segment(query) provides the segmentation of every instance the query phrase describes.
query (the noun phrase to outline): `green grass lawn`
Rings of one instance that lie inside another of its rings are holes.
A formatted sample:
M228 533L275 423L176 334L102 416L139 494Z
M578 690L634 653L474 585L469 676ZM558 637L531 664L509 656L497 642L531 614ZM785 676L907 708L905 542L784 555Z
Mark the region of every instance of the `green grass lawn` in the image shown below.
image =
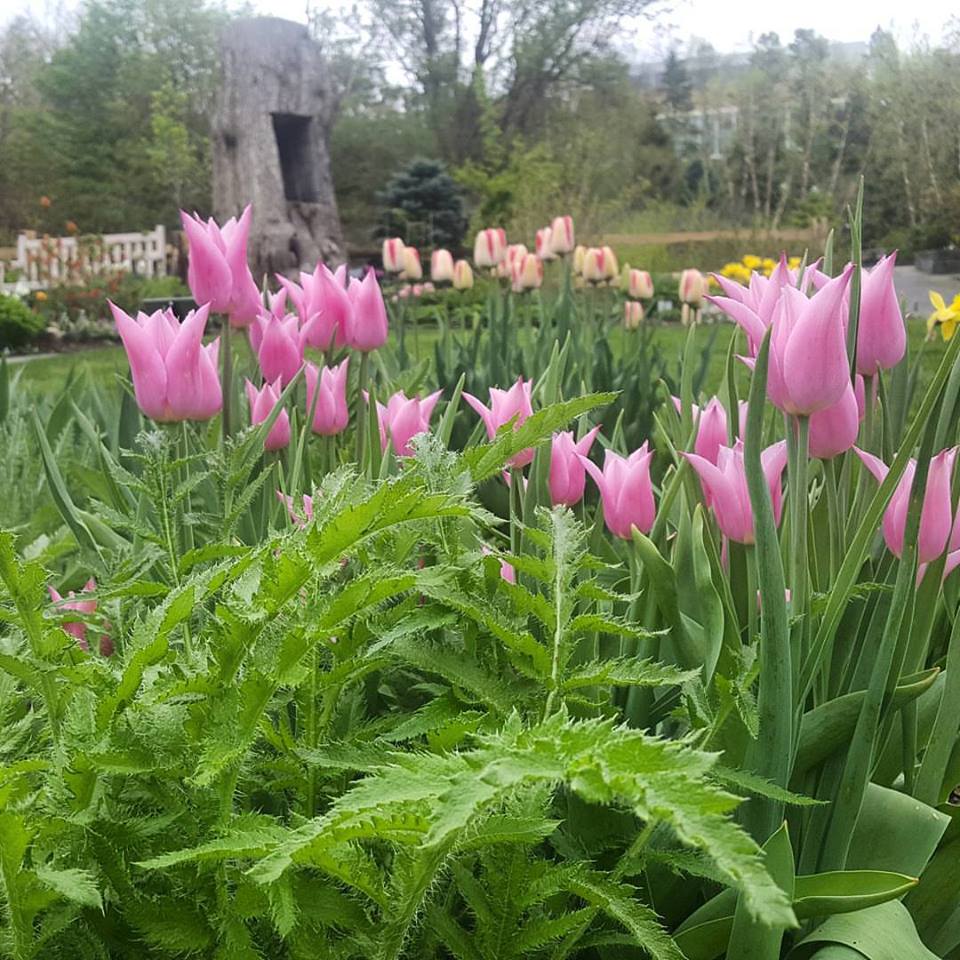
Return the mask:
M92 381L107 382L117 374L126 375L128 368L124 350L119 346L105 346L49 357L14 362L12 369L14 376L19 375L24 386L38 394L56 395L70 379L71 370L75 375L82 373ZM910 356L914 358L922 351L919 387L920 391L936 370L946 346L940 338L925 344L925 324L919 320L910 320L908 327ZM736 329L733 324L722 324L717 332L708 362L703 389L708 395L717 392L723 379L724 365L730 338ZM662 350L674 369L678 368L686 337L686 330L678 325L671 324L654 327L654 343ZM423 357L431 356L438 334L435 328L420 330L420 352ZM629 349L630 334L617 327L611 333L614 351ZM244 354L248 352L246 338L234 337L235 348ZM697 333L705 344L713 332L713 327L705 327ZM407 350L414 356L413 338L408 331Z

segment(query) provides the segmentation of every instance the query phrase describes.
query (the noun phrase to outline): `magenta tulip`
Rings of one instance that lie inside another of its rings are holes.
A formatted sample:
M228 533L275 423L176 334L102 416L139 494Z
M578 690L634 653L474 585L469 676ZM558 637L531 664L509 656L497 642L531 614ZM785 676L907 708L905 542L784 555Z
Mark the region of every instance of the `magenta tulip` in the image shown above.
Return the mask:
M388 339L388 318L381 290L375 273L372 269L367 272L362 282L352 280L348 292L351 307L352 319L347 340L350 346L362 352L368 352L382 346Z
M110 301L110 307L129 360L137 404L146 416L160 422L173 422L185 420L208 420L222 409L222 392L217 370L219 337L205 347L202 341L210 309L208 303L188 314L181 324L169 309L148 315L141 312L134 319Z
M830 459L850 449L856 442L859 431L859 426L863 415L857 393L852 384L848 384L840 400L834 404L811 415L809 422L809 454L820 459ZM860 383L860 390L862 396L862 378L856 377Z
M624 457L608 448L605 454L604 466L602 472L594 463L584 456L580 456L581 462L596 484L601 496L605 524L611 533L622 539L632 539L632 531L634 527L642 533L649 533L656 515L650 469L653 454L645 441L641 448Z
M279 402L281 391L281 381L279 377L272 383L266 383L258 390L249 379L244 382L251 415L251 424L255 426L267 420ZM290 444L291 430L289 416L286 410L282 409L264 441L265 450L272 451L285 448Z
M277 497L285 506L290 520L296 527L303 527L313 519L313 498L305 493L302 497L302 512L298 512L295 508L295 499L289 495L284 495L279 489L275 492Z
M901 361L906 351L906 330L893 280L893 273L896 261L896 252L883 258L870 270L863 273L861 303L857 335L856 367L858 373L868 376L873 376L882 369L891 369Z
M810 299L792 286L783 287L775 309L770 346L767 392L772 403L785 412L800 416L808 416L839 401L849 383L849 367L846 353L844 299L853 269L849 264L842 274L829 282Z
M212 311L229 315L231 325L244 327L255 319L262 305L261 295L252 277L247 260L247 249L251 220L251 206L247 205L239 219L231 218L220 228L211 218L205 222L199 216L180 211L181 222L189 242L188 285L197 304L209 304Z
M719 448L727 445L729 440L727 414L725 407L718 397L712 397L702 409L696 404L691 405L692 418L697 427L697 433L694 444L694 452L716 465ZM738 434L740 438L745 437L748 405L746 401L738 401ZM672 399L678 414L682 413L682 400L674 395Z
M920 563L929 563L941 555L948 544L952 526L951 481L957 447L939 452L930 462L921 513L918 540L918 559ZM909 502L917 462L911 458L885 510L882 523L884 538L889 550L898 557L902 555ZM890 470L878 457L854 447L863 464L881 484Z
M66 601L54 587L48 585L48 590L51 601L61 610L72 611L89 615L95 613L98 602L94 599L82 599L83 595L94 593L97 588L95 580L91 577L86 583L79 597L73 591L69 592ZM68 635L76 639L79 646L85 651L90 648L86 638L86 624L81 620L62 623L62 628Z
M515 418L514 430L520 427L533 412L531 400L533 381L524 381L521 376L508 391L493 387L489 389L490 405L488 409L478 398L463 392L463 397L480 416L484 423L488 437L492 441L499 429ZM515 455L508 463L517 469L531 463L534 453L531 447Z
M719 448L716 465L698 454L682 453L699 475L705 499L715 516L721 533L732 541L747 544L754 544L754 521L747 485L742 440L738 439L732 447L727 446ZM782 511L781 477L787 461L787 448L784 440L765 449L761 455L761 466L770 490L775 522L779 524Z
M377 402L377 410L382 451L386 450L388 443L392 443L394 451L398 456L410 456L414 453L411 443L413 437L423 433L429 432L432 413L443 391L436 391L422 400L418 397L409 398L400 390L390 397L386 406Z
M587 456L595 438L600 429L598 424L579 440L575 442L572 430L554 434L552 441L549 474L549 488L552 504L572 506L579 502L583 497L585 485L585 469L581 458Z
M292 314L281 319L263 310L249 330L251 347L257 358L263 379L269 383L279 378L283 388L294 379L303 362L303 346L304 338L298 328L298 318Z
M324 367L320 371L314 363L308 363L305 369L307 388L307 414L314 405L314 395L319 387L312 425L313 433L329 436L342 432L349 423L349 415L346 396L346 389L349 358L345 358L339 365L332 368Z

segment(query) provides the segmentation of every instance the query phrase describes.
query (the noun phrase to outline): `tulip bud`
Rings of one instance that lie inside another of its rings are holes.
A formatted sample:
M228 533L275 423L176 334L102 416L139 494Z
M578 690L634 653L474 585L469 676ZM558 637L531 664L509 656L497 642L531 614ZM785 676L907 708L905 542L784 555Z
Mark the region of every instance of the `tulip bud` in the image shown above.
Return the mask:
M579 441L575 441L571 431L554 434L552 441L549 474L549 489L553 506L561 504L573 506L583 498L585 482L585 469L580 457L586 457L600 428L596 426Z
M624 327L629 330L636 330L640 325L644 317L643 305L639 301L633 300L624 301Z
M556 259L556 254L552 251L551 231L551 227L545 227L536 231L535 242L535 248L536 256L541 260L551 260Z
M526 246L522 244L511 244L505 248L504 255L497 268L498 276L504 277L512 280L519 263L528 252Z
M573 252L573 271L575 275L582 275L584 263L584 259L587 251L586 247L582 245L577 245Z
M901 361L906 351L906 330L893 280L893 272L896 261L896 252L883 258L870 271L864 271L859 322L857 332L856 366L859 373L872 377L882 369L891 369Z
M400 238L395 237L383 240L382 254L383 268L388 273L399 273L403 271L404 267L404 244Z
M631 540L634 526L642 533L650 532L655 516L655 504L649 466L653 456L646 441L642 447L625 458L607 448L602 472L591 460L581 456L581 462L596 484L600 492L605 524L612 534L623 539Z
M330 436L342 432L349 423L349 415L346 396L346 386L349 357L333 368L325 367L320 370L312 363L307 364L305 371L307 390L307 415L314 408L312 427L314 433ZM319 387L319 394L314 405L314 396Z
M559 255L568 253L574 250L574 224L571 216L559 216L554 218L551 228L551 248L553 253Z
M429 431L431 414L443 391L437 391L422 400L418 397L409 398L401 391L394 394L389 400L386 406L377 402L377 411L382 451L386 449L388 443L392 443L394 451L398 456L411 456L414 452L411 443L413 437Z
M651 276L648 272L637 269L632 269L628 271L627 280L627 292L630 298L648 300L652 298L654 294L654 288Z
M681 274L679 285L679 298L685 304L699 308L704 296L707 292L706 285L703 275L697 269L686 269Z
M403 269L400 278L406 280L421 280L423 273L418 249L411 246L405 246L403 252Z
M454 264L453 281L453 285L456 290L468 290L472 288L474 283L474 278L472 269L468 261L464 260L459 260Z
M861 417L860 406L854 386L848 383L847 388L836 403L812 414L809 421L809 452L811 456L821 459L830 459L848 450L856 443ZM858 376L862 390L862 378Z
M605 274L604 280L612 280L618 276L619 272L618 261L611 247L605 246L601 248L603 256L603 267Z
M368 352L383 345L388 337L388 318L380 287L374 269L369 269L362 282L351 279L348 295L352 308L352 317L346 340L350 346L362 352Z
M454 263L451 253L447 250L442 248L434 250L431 256L431 279L435 282L448 282L453 280L454 274Z
M280 394L282 390L280 378L271 383L266 383L258 390L248 378L245 382L246 393L250 409L251 425L255 426L267 420L279 402ZM264 447L268 452L288 447L291 437L291 430L288 412L282 409L264 441Z
M513 429L518 429L533 412L531 401L533 381L524 381L521 376L507 391L493 387L489 389L490 407L484 406L479 399L467 393L463 393L464 399L480 416L485 426L489 440L493 440L498 430L515 418ZM531 447L515 455L509 462L512 467L520 468L530 463L535 452Z

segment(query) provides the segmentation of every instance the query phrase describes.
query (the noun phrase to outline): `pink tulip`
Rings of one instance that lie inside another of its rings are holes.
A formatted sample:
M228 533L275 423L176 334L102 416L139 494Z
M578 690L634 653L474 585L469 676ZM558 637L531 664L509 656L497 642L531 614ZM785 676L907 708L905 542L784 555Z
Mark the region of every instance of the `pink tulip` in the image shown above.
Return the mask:
M649 533L656 515L650 469L653 451L648 450L648 445L645 441L642 447L625 458L610 449L606 450L603 471L585 456L580 456L581 462L596 484L601 496L605 524L611 533L622 539L632 539L632 530L635 526L641 533Z
M422 400L418 397L409 398L400 390L390 398L386 406L377 402L377 410L382 450L386 450L388 443L392 443L395 453L399 456L410 456L414 453L411 443L413 437L423 433L429 432L432 413L443 391L436 391Z
M137 403L146 416L161 423L187 420L208 420L222 409L222 392L217 370L219 337L205 347L202 341L210 308L208 303L190 312L181 324L169 309L148 315L141 312L134 319L110 301L110 307L129 360Z
M351 347L365 353L378 348L386 342L388 337L388 318L381 290L375 272L371 268L361 282L352 279L348 292L348 296L352 306L352 322L348 338L348 342Z
M746 332L751 355L755 356L768 328L771 324L783 287L791 284L791 275L784 255L769 278L755 271L751 275L749 287L744 287L718 274L712 274L727 296L720 297L708 296L704 298L725 312Z
M863 273L861 303L857 336L856 368L858 373L868 376L873 376L882 369L891 369L901 361L906 351L906 330L893 280L893 273L896 261L896 252L883 258L870 270Z
M484 423L489 440L493 440L499 429L515 418L513 430L518 429L533 412L531 399L532 381L524 381L521 376L508 391L493 387L489 389L490 409L475 397L467 393L463 393L463 397L480 416ZM512 467L519 468L529 464L535 454L531 447L515 455L509 462Z
M556 259L557 255L552 248L552 232L550 227L544 227L536 231L535 240L535 254L541 261Z
M244 326L253 321L262 305L261 296L250 272L247 260L247 249L251 220L251 206L247 204L239 220L232 217L220 228L211 217L206 223L196 214L192 215L180 210L181 223L189 241L188 283L197 305L206 304L215 312L228 314L233 326Z
M70 591L66 601L54 587L48 585L48 590L51 601L61 610L68 610L90 615L96 612L98 602L94 599L84 600L76 597L75 591ZM86 638L86 624L81 620L63 623L62 628L68 635L76 639L78 645L85 651L89 651L89 645ZM94 593L97 588L95 580L91 577L84 586L81 595Z
M403 269L403 256L404 244L400 238L388 238L383 241L382 254L383 268L388 273L400 273Z
M929 563L941 555L948 544L952 526L951 480L957 447L939 452L930 462L920 520L918 542L918 558L920 563ZM892 553L899 557L902 555L909 502L917 462L911 458L885 510L882 523L885 542ZM857 455L879 483L885 479L889 469L879 458L855 447Z
M720 532L730 540L746 544L754 544L754 520L747 485L742 440L738 439L732 447L721 447L718 452L716 465L698 454L682 453L700 477L705 500L715 515ZM782 510L781 476L786 465L787 451L785 440L764 449L761 455L761 466L769 487L775 521L779 525Z
M251 347L257 359L264 380L269 382L279 379L283 388L294 379L303 362L304 337L298 328L298 318L292 314L281 319L263 310L249 329Z
M792 286L782 287L774 316L770 347L767 392L772 403L785 412L806 417L838 402L849 384L849 369L846 351L843 301L853 270L850 264L840 276L830 281L810 299Z
M298 513L295 508L295 499L289 495L285 495L278 489L276 493L277 498L285 505L289 517L292 523L298 527L303 527L313 519L313 498L305 493L302 497L302 513Z
M479 232L476 237L474 249L474 263L479 267L496 267L503 259L506 248L506 237L504 231L493 228L487 228Z
M319 388L312 425L313 433L329 436L342 432L349 423L349 415L346 396L346 389L349 357L333 368L324 367L320 371L314 363L308 363L305 369L307 388L307 415L314 404L314 392Z
M244 382L251 415L251 424L255 426L267 420L279 402L281 391L281 381L279 377L272 383L266 383L258 390L249 379ZM272 451L285 448L289 445L291 434L289 416L286 410L281 411L264 441L265 450Z
M694 453L716 465L719 448L727 445L729 437L727 413L726 408L718 397L712 397L703 408L695 404L691 405L692 420L697 426L697 433L694 444ZM745 438L748 408L747 401L738 401L738 437ZM672 399L678 414L682 414L682 401L675 395Z
M599 425L592 429L580 440L575 442L572 430L554 434L552 441L549 474L549 489L553 506L561 504L572 506L579 502L583 497L585 485L585 470L581 458L587 456L595 438L600 429Z
M434 250L431 256L431 279L435 282L452 282L454 275L454 263L452 255L448 250L442 248Z
M300 272L301 285L278 274L277 279L285 290L300 319L303 344L325 351L332 346L342 346L346 343L353 320L353 311L345 284L346 271L339 267L335 275L325 264L318 263L313 273Z
M830 459L848 450L855 444L859 431L859 425L863 415L856 391L849 382L843 394L836 403L811 415L809 422L809 454L820 459ZM862 397L862 378L858 376L860 391Z
M572 252L575 247L574 225L572 216L555 216L550 229L551 233L550 241L552 253L560 255Z
M513 566L505 560L501 560L499 572L502 579L511 584L516 584L516 572ZM481 553L486 556L493 555L493 551L485 544L481 546Z

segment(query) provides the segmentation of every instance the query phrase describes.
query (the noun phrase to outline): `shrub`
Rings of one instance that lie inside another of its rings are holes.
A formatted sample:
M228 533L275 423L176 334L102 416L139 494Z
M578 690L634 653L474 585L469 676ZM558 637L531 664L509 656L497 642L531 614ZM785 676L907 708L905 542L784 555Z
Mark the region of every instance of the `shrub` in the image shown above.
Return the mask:
M19 298L0 294L0 348L18 348L26 345L45 330L46 323L43 317L32 310Z

